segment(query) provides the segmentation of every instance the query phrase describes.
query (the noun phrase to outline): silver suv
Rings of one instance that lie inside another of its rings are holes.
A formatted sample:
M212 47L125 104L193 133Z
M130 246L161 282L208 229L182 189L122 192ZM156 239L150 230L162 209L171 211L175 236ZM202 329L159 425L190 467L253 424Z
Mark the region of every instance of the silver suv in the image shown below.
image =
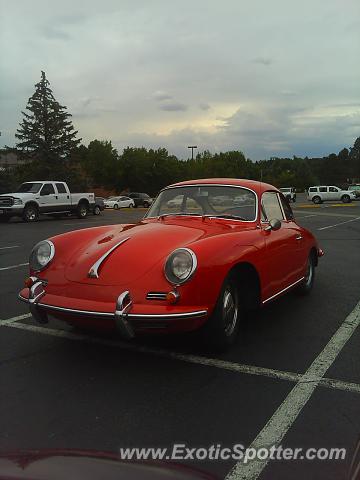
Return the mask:
M334 186L313 186L308 189L308 200L316 204L319 204L325 201L341 201L344 203L349 203L356 198L354 191L343 190L338 187Z

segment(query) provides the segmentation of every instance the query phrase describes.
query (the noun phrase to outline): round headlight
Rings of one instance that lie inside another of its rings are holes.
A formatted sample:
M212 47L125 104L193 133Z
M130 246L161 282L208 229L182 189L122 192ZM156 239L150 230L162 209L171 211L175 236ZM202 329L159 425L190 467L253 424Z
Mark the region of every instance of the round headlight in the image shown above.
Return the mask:
M50 241L46 240L40 242L34 246L30 255L29 264L30 268L35 271L40 271L46 267L50 262L53 258L55 253L55 249L54 244Z
M167 279L170 283L177 284L183 283L189 279L195 271L197 266L197 259L195 254L192 250L185 248L180 248L171 253L166 262L165 267L165 275Z

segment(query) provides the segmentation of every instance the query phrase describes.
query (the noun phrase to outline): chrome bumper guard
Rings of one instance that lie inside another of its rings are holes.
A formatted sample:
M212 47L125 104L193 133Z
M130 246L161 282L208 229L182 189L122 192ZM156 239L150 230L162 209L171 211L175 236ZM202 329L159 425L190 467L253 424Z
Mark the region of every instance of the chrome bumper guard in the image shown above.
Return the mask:
M119 295L114 313L73 309L64 307L55 306L39 302L46 292L43 287L47 284L38 280L29 290L29 298L24 298L19 293L19 299L24 302L29 304L30 312L38 323L48 323L48 318L46 310L78 315L84 315L94 317L100 317L104 318L115 319L116 326L121 335L125 338L133 338L135 334L132 326L128 319L140 320L139 319L151 320L171 320L202 317L207 315L208 310L200 310L180 313L160 314L135 314L129 313L133 305L129 291L126 291Z

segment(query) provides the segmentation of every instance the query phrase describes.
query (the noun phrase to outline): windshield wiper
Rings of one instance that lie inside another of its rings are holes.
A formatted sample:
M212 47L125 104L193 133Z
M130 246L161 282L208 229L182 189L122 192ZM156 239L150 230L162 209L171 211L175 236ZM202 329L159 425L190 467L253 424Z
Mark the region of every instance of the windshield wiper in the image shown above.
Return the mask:
M158 215L158 219L161 219L170 216L204 216L200 214L191 213L187 213L183 212L185 213L170 213L162 214Z
M205 215L205 217L210 218L218 218L229 219L233 219L247 221L247 219L236 215L226 214L223 215L219 214L217 215Z

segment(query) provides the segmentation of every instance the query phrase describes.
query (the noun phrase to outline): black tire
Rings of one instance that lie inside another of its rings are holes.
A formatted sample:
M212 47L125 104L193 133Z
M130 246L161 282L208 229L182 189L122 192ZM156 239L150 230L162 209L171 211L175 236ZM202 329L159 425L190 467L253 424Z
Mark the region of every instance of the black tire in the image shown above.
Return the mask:
M7 223L10 219L10 217L1 215L0 218L0 223Z
M322 202L321 198L318 196L314 196L312 199L313 203L316 204L321 204Z
M129 204L129 208L134 208L134 206L131 202L131 204Z
M144 207L147 208L149 207L149 203L145 201L143 204Z
M115 210L119 209L119 205L118 204L114 204L114 208L113 206L114 210Z
M134 208L138 208L138 206L136 202L134 202Z
M290 204L291 200L291 196L289 195L287 196L286 197L287 200Z
M96 205L93 210L93 214L97 216L98 215L100 215L101 211L99 206L97 205Z
M293 198L293 203L297 202L296 201L296 197Z
M202 339L206 346L212 350L219 352L225 351L235 342L239 330L241 313L240 306L240 299L239 292L234 275L230 273L225 279L213 313L201 330Z
M28 223L35 222L39 219L39 210L37 206L33 204L31 204L25 206L23 212L22 217L24 221Z
M311 291L313 287L315 279L315 271L316 263L315 254L311 253L308 258L307 264L307 268L304 281L297 287L296 292L299 295L303 296L308 295Z
M349 195L346 194L342 196L341 199L343 203L350 203L351 201L351 199Z
M88 211L88 207L86 203L84 202L80 202L77 208L76 212L77 216L79 219L83 219L87 217Z

